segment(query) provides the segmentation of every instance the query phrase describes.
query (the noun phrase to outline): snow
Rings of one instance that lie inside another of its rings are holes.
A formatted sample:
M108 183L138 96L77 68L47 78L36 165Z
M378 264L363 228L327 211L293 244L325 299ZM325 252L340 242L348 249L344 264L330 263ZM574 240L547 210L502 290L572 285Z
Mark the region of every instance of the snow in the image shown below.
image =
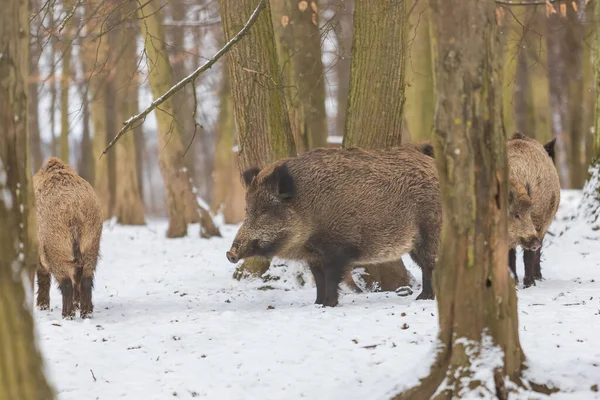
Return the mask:
M426 375L437 348L437 309L435 301L414 301L421 288L406 298L392 293L343 293L338 308L324 308L314 305L315 291L310 275L302 265L274 260L270 280L235 281L232 277L235 267L225 256L238 227L221 225L222 238L200 239L197 224L184 239L165 239L166 221L150 219L148 227L125 227L106 223L102 241L102 257L98 267L94 297L95 312L92 320L61 320L61 298L54 284L51 293L51 311L35 310L36 327L47 371L60 399L166 399L170 398L249 399L386 399ZM600 233L574 218L582 194L578 191L563 191L559 213L544 243L542 271L545 280L528 289L518 286L520 339L528 361L527 378L563 389L550 399L600 399L600 393L591 391L591 386L600 383ZM407 256L404 260L419 284L421 273ZM497 363L498 352L491 347L485 362ZM531 393L520 392L510 398L532 398ZM522 283L523 266L519 255L518 273Z

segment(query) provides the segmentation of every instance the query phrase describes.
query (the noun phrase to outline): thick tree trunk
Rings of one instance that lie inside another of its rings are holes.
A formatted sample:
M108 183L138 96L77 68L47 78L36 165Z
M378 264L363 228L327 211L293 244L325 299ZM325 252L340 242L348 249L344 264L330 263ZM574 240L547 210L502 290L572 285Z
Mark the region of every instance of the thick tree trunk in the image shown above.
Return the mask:
M85 66L85 75L89 82L89 102L93 140L92 146L93 156L93 186L99 199L104 219L111 218L110 210L111 196L109 184L109 156L100 157L107 143L107 114L106 107L107 83L110 72L108 35L103 35L94 40L101 32L102 26L101 22L92 17L95 7L87 5L85 10L88 23L89 39L85 41L82 50ZM96 12L104 13L108 5L104 4Z
M404 1L386 0L374 0L367 2L356 2L354 14L354 27L352 51L352 62L350 78L350 90L343 147L382 148L400 145L402 140L403 120L405 65L404 61L406 45L405 35L406 23L406 9ZM410 284L409 276L402 261L397 262L365 266L367 286L384 290L394 290L401 286L406 286Z
M438 304L440 332L438 339L440 345L428 377L424 378L419 386L399 394L395 399L413 399L440 398L465 397L472 393L487 398L508 399L507 378L521 386L521 372L525 358L519 342L517 304L514 280L510 278L507 266L508 168L501 112L502 102L502 60L499 30L496 24L494 2L468 0L432 0L432 21L434 25L437 101L435 121L435 149L443 200L444 215L441 250L434 274L434 288Z
M191 211L200 214L201 232L202 237L220 236L220 232L214 224L209 213L198 205L192 186L189 174L183 163L183 147L178 125L173 122L174 109L171 98L162 104L156 111L158 126L159 144L159 163L165 186L169 220L169 226L166 237L172 238L185 236L187 232L187 224L186 217ZM145 51L150 63L149 74L149 80L153 95L158 97L164 94L174 83L173 73L170 65L165 43L165 37L161 23L158 4L150 1L137 9L145 45Z
M145 225L143 202L139 191L135 144L135 138L131 135L125 135L116 145L116 167L118 171L116 175L115 205L114 214L117 218L118 223L124 225ZM118 30L121 44L115 51L120 55L116 70L115 83L117 88L116 93L116 111L117 121L124 121L138 112L137 106L138 88L134 81L133 76L137 70L138 64L136 46L137 32L132 26L133 21L125 21L126 28ZM134 7L128 6L121 11L122 18L126 18L127 14L134 12Z
M593 54L593 65L595 89L595 111L594 122L593 159L589 168L589 173L588 178L583 190L583 197L579 209L580 213L587 223L594 229L600 229L600 24L596 23L594 29ZM594 21L600 21L600 2L596 2L594 6Z
M0 399L53 399L53 394L44 375L44 366L35 342L32 312L33 302L25 293L32 290L34 266L31 261L37 251L35 219L28 153L28 114L27 95L28 89L27 78L29 74L28 9L26 1L10 0L3 3L3 9L0 15L0 85L0 125L4 129L0 139L0 328L0 375L2 382L0 386Z
M61 39L62 43L62 70L60 84L60 102L61 122L60 145L60 157L65 163L69 163L69 156L70 152L69 145L69 90L73 77L73 73L71 64L72 54L72 17L67 20L64 29L64 35ZM70 0L65 0L63 3L66 13L70 13L74 3Z
M340 0L337 5L338 22L335 28L338 50L338 59L336 63L337 83L337 109L335 129L336 135L343 137L345 131L345 127L347 112L347 107L350 84L351 57L353 30L353 20L354 0Z
M321 37L318 22L319 2L313 1L304 7L296 0L271 1L273 25L275 33L280 68L282 72L291 127L297 150L299 154L317 147L325 147L327 140L327 118L325 110L325 78L323 65L321 57Z
M523 27L526 9L523 7L512 7L509 12L504 12L503 23L504 27L503 32L505 36L504 45L505 43L503 66L503 79L502 88L503 110L503 120L505 131L511 133L517 131L517 114L524 111L517 107L518 100L516 95L520 48L521 48L521 42L525 33Z
M228 54L227 68L231 85L239 149L238 158L240 171L253 167L261 168L278 159L296 155L296 150L293 138L280 76L269 2L250 30L252 41L244 40L238 43ZM226 41L230 40L244 25L257 5L256 0L219 0L224 36ZM269 268L269 261L261 258L248 258L237 270L234 276L238 278L248 275L260 276Z
M557 138L556 148L557 146L556 163L561 183L561 187L566 188L572 188L571 169L571 141L568 134L569 130L568 98L569 90L568 80L573 79L567 75L568 71L568 62L566 54L565 43L566 30L559 12L551 15L547 19L548 33L546 37L547 41L548 72L549 82L550 104L552 136Z
M416 3L409 18L408 39L409 56L406 67L406 93L405 116L412 135L412 140L431 140L433 125L434 101L433 72L430 34L429 7L427 2L416 0Z

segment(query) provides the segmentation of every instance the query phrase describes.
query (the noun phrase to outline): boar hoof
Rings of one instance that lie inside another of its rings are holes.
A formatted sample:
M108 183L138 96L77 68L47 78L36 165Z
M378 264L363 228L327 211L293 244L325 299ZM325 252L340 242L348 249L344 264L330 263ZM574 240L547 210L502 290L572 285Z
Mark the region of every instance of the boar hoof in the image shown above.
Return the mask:
M535 281L532 277L528 276L525 276L523 280L523 284L524 288L527 288L532 286L536 286Z
M74 320L75 318L75 313L73 312L74 313L67 314L63 314L62 317L63 319L68 320Z
M323 302L323 306L328 307L336 307L338 304L338 299L330 299L332 300L327 300Z
M49 307L49 303L42 303L38 302L37 306L39 310L49 310L50 306Z
M80 315L81 318L84 319L91 319L93 317L93 313L92 312L88 312L82 311Z
M433 300L434 298L434 294L431 292L427 292L423 291L422 293L417 296L416 300Z

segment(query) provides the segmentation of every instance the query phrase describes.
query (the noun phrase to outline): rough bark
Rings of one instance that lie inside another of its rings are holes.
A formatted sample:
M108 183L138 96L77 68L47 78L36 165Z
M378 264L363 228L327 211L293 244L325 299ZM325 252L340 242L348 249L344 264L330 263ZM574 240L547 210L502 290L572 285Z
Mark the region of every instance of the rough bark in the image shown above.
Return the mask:
M43 162L42 139L41 141L39 122L39 87L40 77L38 63L41 51L40 45L36 39L30 41L30 64L29 76L30 76L28 92L28 108L30 145L31 151L32 167L35 172L40 168Z
M118 223L124 225L145 225L144 206L139 190L135 144L135 138L131 135L126 135L116 145L116 165L118 172L116 176L115 205L114 214L117 218ZM125 28L118 30L121 46L114 50L120 55L116 70L115 82L116 86L116 111L117 121L123 121L138 112L137 107L137 84L133 83L138 64L136 46L137 32L133 27L131 21L126 21ZM134 11L133 4L121 9L121 15L124 19L127 14Z
M527 51L521 47L519 50L517 65L515 94L514 98L515 120L516 130L530 136L534 136L536 131L535 128L535 108L533 100L533 92L531 70L528 64ZM524 42L522 46L527 46Z
M89 38L83 42L82 53L85 66L85 76L88 81L90 115L93 138L92 142L93 160L93 185L100 202L103 216L106 220L111 217L110 210L111 195L109 185L109 157L99 157L107 143L107 135L106 86L110 72L108 35L103 35L94 40L101 32L101 22L92 17L95 9L92 5L86 5L85 11L89 34ZM97 12L102 13L106 11L107 6L104 2Z
M343 137L345 129L345 124L347 112L347 106L350 84L351 55L353 31L353 20L354 0L340 0L337 6L338 22L334 29L337 39L337 45L338 59L336 65L337 81L337 109L335 131L337 136Z
M526 9L523 7L513 7L509 12L504 12L503 23L503 32L505 36L505 44L503 66L504 70L503 77L502 91L503 105L503 121L506 132L515 132L517 125L517 115L524 110L517 109L517 98L516 94L517 86L517 74L519 62L519 57L522 39L524 34L523 29L523 23Z
M63 31L64 35L61 39L62 44L61 48L62 54L62 68L60 84L60 108L61 122L60 145L60 157L65 163L69 163L69 91L73 75L71 63L72 55L72 33L73 25L72 18L68 18ZM70 0L65 0L63 3L66 13L70 13L74 3Z
M346 119L346 129L343 141L343 147L382 148L400 145L402 141L405 67L404 63L406 43L405 37L406 23L405 15L406 9L404 1L400 2L393 0L376 0L367 2L356 2L354 14L354 27L348 108ZM404 265L401 261L377 265L371 265L364 267L367 273L364 277L369 287L385 290L394 290L401 286L410 285L409 277Z
M443 200L444 215L441 251L434 274L434 288L438 305L440 329L436 357L429 374L419 385L398 395L396 399L452 398L457 397L508 398L507 380L521 386L525 358L519 342L517 304L514 280L510 278L507 266L508 168L501 112L502 102L502 60L499 30L496 24L494 2L471 0L433 0L432 5L432 21L434 28L437 101L435 120L435 149Z
M407 32L407 43L410 54L407 61L406 70L406 93L405 116L412 135L412 140L431 140L433 125L434 98L432 58L431 49L429 13L428 3L423 1L415 0L416 2L409 17L409 26Z
M34 325L32 314L32 299L26 296L26 291L32 291L34 265L30 264L32 256L36 251L36 231L33 204L28 153L28 109L27 100L29 67L28 38L28 9L26 1L10 0L3 3L3 9L0 15L0 85L0 122L4 132L0 137L0 380L0 399L50 399L54 397L43 373L43 363L35 342Z
M271 10L268 3L250 30L252 41L244 40L238 43L228 54L227 69L231 85L238 142L238 159L240 171L253 167L261 168L278 159L296 155L296 151L280 76L273 27L271 21ZM256 0L219 0L224 37L227 42L242 28L257 5ZM248 258L236 271L235 277L239 278L247 275L260 276L269 268L269 261L261 258Z
M273 23L279 60L285 91L292 132L298 153L300 154L316 147L325 147L327 136L327 118L325 110L325 80L324 69L321 57L321 36L319 28L319 6L318 1L311 1L310 6L306 3L300 3L296 0L271 1Z
M173 120L174 111L172 102L170 98L155 111L158 124L159 146L159 164L165 185L166 199L169 217L169 225L166 237L172 238L185 236L187 232L187 224L186 217L191 211L200 214L201 232L202 237L220 236L220 232L214 224L209 213L198 205L192 186L189 174L183 163L183 147L178 125ZM165 41L158 4L150 2L138 8L138 14L144 39L145 52L149 61L149 80L152 92L155 97L161 96L173 85L174 79L166 48Z

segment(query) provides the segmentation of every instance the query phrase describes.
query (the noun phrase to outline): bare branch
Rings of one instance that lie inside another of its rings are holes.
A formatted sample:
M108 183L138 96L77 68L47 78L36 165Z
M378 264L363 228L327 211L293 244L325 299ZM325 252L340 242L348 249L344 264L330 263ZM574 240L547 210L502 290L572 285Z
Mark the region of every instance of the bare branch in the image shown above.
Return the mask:
M125 121L123 127L111 142L107 146L102 153L100 157L106 154L126 132L132 129L134 125L137 121L144 120L147 116L151 112L188 84L194 81L200 74L209 69L238 42L247 34L252 26L257 20L261 12L266 6L266 0L261 0L242 29L230 40L209 60L185 78L177 83L161 96L153 101L149 107Z
M508 6L528 6L543 5L551 3L553 3L561 1L562 0L543 0L535 1L537 0L527 1L523 1L501 0L495 0L496 4L498 4Z

